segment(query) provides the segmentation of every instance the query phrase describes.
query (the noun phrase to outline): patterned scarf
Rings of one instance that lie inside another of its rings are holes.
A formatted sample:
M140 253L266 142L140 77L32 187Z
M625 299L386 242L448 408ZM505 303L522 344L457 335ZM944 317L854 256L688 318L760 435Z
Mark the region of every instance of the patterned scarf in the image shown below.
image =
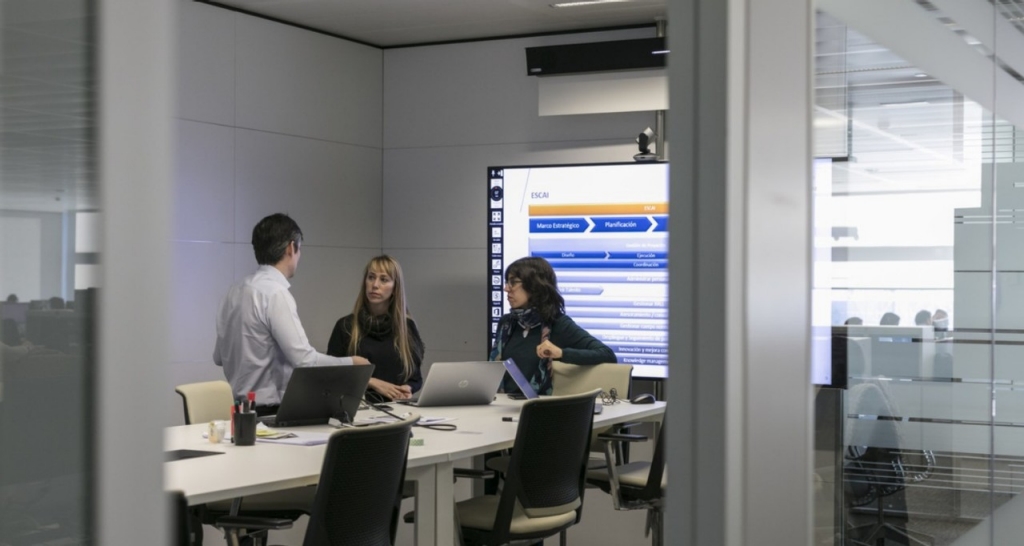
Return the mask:
M518 324L522 330L523 338L527 336L532 328L541 327L541 343L548 340L550 336L550 326L544 324L542 318L534 308L526 309L512 309L510 314L506 319L501 321L495 336L495 342L488 359L493 361L500 360L504 346L512 336L513 323ZM543 394L551 394L547 392L541 392L547 383L551 373L551 358L543 360L544 365L538 367L538 373L529 380L534 389Z
M393 326L389 313L378 316L372 316L366 309L362 309L359 314L359 324L365 336L371 337L375 339L386 339L392 334Z

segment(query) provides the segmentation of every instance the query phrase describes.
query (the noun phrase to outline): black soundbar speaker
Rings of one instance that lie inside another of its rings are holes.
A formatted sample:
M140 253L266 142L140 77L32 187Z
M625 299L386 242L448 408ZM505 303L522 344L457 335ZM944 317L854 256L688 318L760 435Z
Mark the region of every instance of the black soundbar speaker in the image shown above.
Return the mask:
M653 38L526 48L528 75L535 76L621 70L664 68L667 54L664 37Z

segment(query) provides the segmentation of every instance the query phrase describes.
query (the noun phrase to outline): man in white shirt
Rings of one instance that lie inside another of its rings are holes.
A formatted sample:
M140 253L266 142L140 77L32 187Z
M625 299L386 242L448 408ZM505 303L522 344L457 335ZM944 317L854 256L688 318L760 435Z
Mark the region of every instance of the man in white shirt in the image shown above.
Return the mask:
M232 286L223 300L217 322L217 339L213 357L216 364L222 367L236 399L244 399L249 392L256 392L257 412L261 415L275 414L294 368L305 366L368 364L366 359L358 356L339 358L317 352L310 344L299 319L295 301L289 290L289 279L294 276L300 257L302 233L296 222L285 214L278 213L263 218L253 229L252 242L259 269L253 274L242 279Z

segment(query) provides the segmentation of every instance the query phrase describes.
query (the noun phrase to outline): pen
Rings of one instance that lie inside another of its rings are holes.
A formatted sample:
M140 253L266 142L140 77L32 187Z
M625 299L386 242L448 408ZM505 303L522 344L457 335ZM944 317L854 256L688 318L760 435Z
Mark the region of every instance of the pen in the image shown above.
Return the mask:
M246 411L249 412L255 411L255 398L256 396L254 391L250 391L247 395L247 406Z
M502 421L505 422L518 422L520 418L516 417L511 417L505 416L507 417L502 417Z

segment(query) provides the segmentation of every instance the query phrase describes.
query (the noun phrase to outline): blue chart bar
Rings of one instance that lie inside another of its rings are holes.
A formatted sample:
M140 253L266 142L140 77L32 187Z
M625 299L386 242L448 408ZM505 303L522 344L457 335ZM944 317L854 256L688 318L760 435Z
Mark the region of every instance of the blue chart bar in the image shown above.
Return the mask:
M549 262L555 270L566 269L667 269L667 260L662 260L655 259L649 260L614 260L610 259L600 260L578 259L574 260L558 259L550 259Z
M594 226L592 232L597 233L607 232L614 233L640 233L649 231L652 227L656 227L657 223L653 223L646 217L601 217L593 218Z
M605 259L609 257L609 253L602 251L547 251L543 252L531 252L532 257L541 257L547 259ZM635 259L635 256L631 256L631 259Z
M565 300L566 309L586 307L625 308L667 308L667 299L662 299L654 300L650 299L642 300L605 298L601 300L580 300L570 297L566 297ZM568 314L572 317L572 312Z
M593 332L590 333L607 344L627 342L625 343L668 343L668 334L660 332L646 332L632 333L612 332L596 334Z
M588 231L593 223L582 217L566 218L556 218L540 217L540 218L530 218L530 233L584 233Z
M631 309L609 310L580 309L573 311L571 315L574 319L585 318L604 318L627 319L659 319L664 320L668 318L668 310L643 310Z
M655 216L654 219L656 223L655 227L653 231L656 232L668 232L668 216Z
M625 355L618 358L619 363L643 365L668 365L668 357L648 356L641 356Z
M559 286L559 292L563 294L595 295L599 295L604 292L604 288L597 286L589 287L567 286Z
M662 272L653 272L649 274L640 272L617 272L596 276L592 274L562 270L556 271L559 283L628 283L651 284L668 284L668 279L667 274Z
M663 321L655 322L616 321L610 321L606 322L589 319L573 320L581 327L588 330L594 329L609 330L653 331L667 331L668 327L667 323Z
M609 252L609 259L641 260L667 260L667 252L649 252L639 251L637 252Z
M614 352L618 354L635 354L650 355L654 356L659 355L668 355L668 350L667 346L643 346L624 344L608 344L609 348Z

